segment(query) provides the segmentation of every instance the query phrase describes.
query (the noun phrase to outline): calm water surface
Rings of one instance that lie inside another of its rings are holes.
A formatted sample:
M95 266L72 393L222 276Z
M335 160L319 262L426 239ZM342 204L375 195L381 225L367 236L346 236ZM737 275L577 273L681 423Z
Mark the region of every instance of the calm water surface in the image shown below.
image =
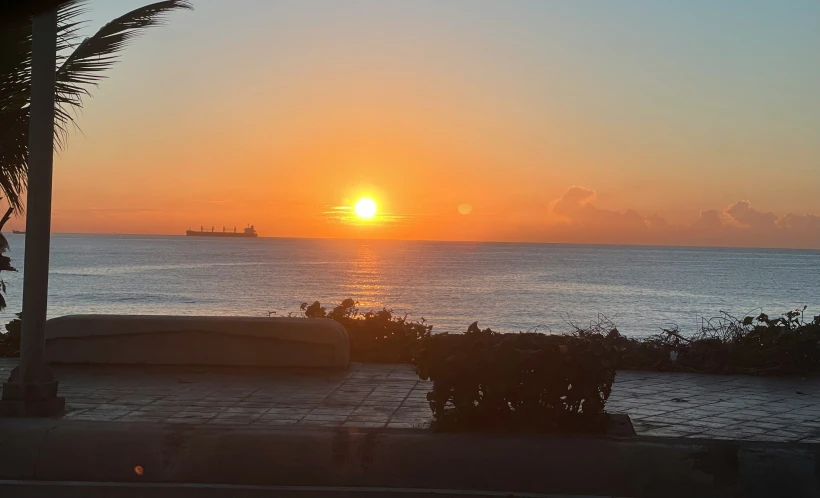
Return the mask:
M49 316L83 313L214 315L267 315L269 310L284 314L298 310L300 302L318 300L332 304L346 297L356 298L364 309L388 307L416 318L425 317L437 331L463 331L471 321L503 331L519 331L539 327L559 331L569 330L566 320L584 323L602 313L613 319L625 335L646 336L673 322L688 332L694 330L700 316L713 316L724 310L740 315L761 307L773 315L807 304L815 314L820 313L820 252L783 250L479 243L281 239L229 240L158 236L53 235L49 298ZM21 306L24 235L8 235L13 263L21 272L4 276L8 286L9 308L0 316L7 321Z

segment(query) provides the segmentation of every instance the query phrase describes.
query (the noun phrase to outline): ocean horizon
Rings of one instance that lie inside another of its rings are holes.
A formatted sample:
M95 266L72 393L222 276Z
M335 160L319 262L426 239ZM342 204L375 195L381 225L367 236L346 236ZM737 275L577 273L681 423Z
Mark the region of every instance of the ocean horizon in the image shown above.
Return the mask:
M812 252L820 256L820 248L783 247L771 246L728 245L646 244L591 243L571 242L536 241L473 240L447 239L417 239L334 237L308 237L270 236L259 234L256 239L299 240L310 240L374 242L385 241L408 242L453 243L535 245L576 246L637 248L702 249L761 250ZM122 237L186 237L185 233L107 233L85 232L51 232L52 236ZM2 233L7 236L14 236L25 235L25 230L20 234L12 234L10 230Z

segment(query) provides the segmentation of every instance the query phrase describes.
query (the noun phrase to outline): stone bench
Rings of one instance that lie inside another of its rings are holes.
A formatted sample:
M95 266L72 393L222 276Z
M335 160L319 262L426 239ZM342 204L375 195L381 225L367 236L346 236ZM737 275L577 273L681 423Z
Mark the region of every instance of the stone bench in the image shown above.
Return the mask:
M349 361L349 340L343 325L329 319L238 317L122 315L71 315L48 320L46 327L46 360L51 363L250 366L347 368Z

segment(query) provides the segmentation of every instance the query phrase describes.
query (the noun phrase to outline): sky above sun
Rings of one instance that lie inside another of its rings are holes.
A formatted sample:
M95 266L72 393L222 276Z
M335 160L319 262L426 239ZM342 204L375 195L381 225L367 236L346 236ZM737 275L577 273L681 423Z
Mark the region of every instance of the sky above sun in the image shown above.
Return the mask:
M166 26L148 31L130 45L77 117L81 127L55 161L53 227L56 232L146 233L183 234L187 228L255 225L261 236L382 238L646 244L820 247L820 67L816 58L820 40L820 2L809 0L634 1L332 0L194 0L195 11L174 13ZM92 0L86 32L148 1ZM373 216L361 216L357 201L372 199Z

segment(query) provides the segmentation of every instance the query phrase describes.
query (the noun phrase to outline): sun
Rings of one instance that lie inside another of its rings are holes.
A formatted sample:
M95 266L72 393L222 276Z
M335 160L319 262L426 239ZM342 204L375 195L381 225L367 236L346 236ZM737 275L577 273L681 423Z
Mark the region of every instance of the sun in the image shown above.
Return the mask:
M370 219L374 217L377 211L377 207L375 201L369 198L360 198L356 203L354 209L357 216L363 219Z

